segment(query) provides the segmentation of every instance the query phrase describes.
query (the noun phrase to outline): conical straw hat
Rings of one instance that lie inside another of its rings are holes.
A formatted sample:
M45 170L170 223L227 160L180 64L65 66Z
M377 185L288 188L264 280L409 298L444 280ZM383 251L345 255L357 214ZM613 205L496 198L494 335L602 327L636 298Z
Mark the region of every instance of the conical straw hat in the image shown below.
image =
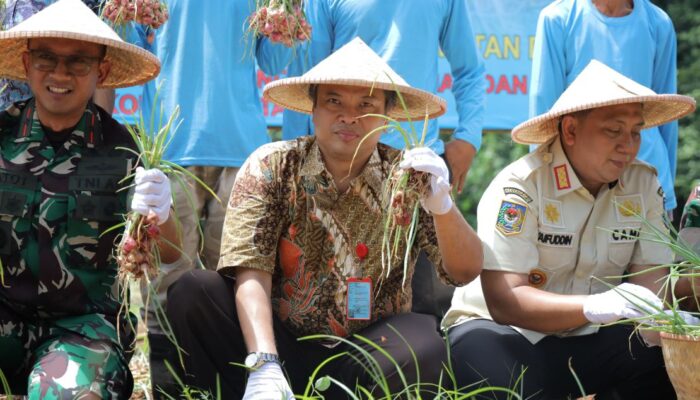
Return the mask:
M27 40L34 38L62 38L90 42L107 46L106 59L111 62L111 70L106 80L98 87L107 88L117 88L138 85L150 80L157 76L160 70L160 63L154 55L143 49L125 42L89 8L80 0L60 0L10 29L0 33L0 76L18 80L27 80L22 60L22 53L27 50Z
M446 109L446 102L438 96L422 90L410 87L393 69L359 38L355 38L322 61L302 76L277 80L266 85L263 94L264 98L290 110L309 114L312 113L313 101L309 96L308 89L310 84L323 84L346 85L373 88L399 92L406 103L406 111L398 100L395 106L387 112L387 116L398 120L417 119L424 119L427 113L429 118L435 118L445 113Z
M652 90L626 77L597 60L592 60L580 74L562 94L549 112L533 118L515 127L512 131L512 137L515 142L526 144L537 144L546 143L558 134L558 125L561 117L578 111L615 105L634 103L643 103L643 110L644 128L654 127L680 118L695 110L696 104L692 97L674 94L657 94Z

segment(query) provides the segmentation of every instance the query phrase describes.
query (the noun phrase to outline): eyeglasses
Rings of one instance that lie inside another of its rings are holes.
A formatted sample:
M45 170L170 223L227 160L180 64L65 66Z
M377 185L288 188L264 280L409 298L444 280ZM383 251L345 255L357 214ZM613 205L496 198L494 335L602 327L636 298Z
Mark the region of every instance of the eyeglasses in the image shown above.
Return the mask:
M31 50L30 48L29 53L31 57L31 63L34 68L40 71L47 72L51 72L55 70L58 65L59 60L63 60L65 66L69 73L76 76L86 76L91 70L93 65L101 61L103 57L77 56L79 55L64 56L60 56L50 52L42 50Z

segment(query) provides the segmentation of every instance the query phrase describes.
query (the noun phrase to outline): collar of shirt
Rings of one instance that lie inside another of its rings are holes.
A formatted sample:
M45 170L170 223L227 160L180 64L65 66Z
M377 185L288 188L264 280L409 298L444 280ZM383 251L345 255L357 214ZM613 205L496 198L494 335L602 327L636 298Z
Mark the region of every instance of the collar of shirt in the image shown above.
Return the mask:
M545 153L544 160L550 163L551 175L555 185L556 191L555 196L558 198L583 187L579 180L564 151L559 137L549 146L549 153Z
M351 183L350 190L354 190L357 185L361 185L363 182L369 186L374 193L382 194L383 185L383 163L376 146L367 163L360 174ZM316 141L314 140L304 160L300 170L300 176L312 179L325 178L329 182L333 182L332 176L325 166L320 149ZM335 189L335 183L330 185Z

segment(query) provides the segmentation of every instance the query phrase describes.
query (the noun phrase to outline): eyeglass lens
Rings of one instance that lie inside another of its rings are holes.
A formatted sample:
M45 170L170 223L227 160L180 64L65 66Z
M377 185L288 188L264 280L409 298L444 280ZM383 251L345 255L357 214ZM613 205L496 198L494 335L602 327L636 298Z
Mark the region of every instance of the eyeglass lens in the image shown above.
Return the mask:
M60 56L47 51L39 50L30 50L30 54L32 59L32 65L38 70L46 72L54 71L61 59L62 59L69 73L79 76L87 75L90 71L92 66L99 59L91 57L74 55L70 56Z

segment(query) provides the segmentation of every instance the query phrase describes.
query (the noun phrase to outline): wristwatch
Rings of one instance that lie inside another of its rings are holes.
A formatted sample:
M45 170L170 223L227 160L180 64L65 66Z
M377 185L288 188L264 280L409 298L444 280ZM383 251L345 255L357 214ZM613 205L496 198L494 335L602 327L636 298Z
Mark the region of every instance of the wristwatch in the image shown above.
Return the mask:
M245 359L244 364L248 369L255 369L260 368L264 364L270 362L281 364L279 357L277 354L258 352L250 352Z

